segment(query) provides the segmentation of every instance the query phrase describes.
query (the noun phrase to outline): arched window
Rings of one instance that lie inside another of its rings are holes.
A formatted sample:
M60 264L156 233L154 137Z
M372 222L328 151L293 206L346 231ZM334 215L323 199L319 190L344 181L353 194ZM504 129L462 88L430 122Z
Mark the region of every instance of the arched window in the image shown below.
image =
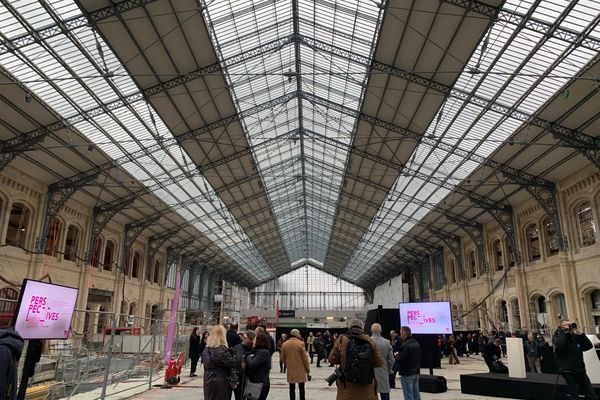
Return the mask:
M76 261L78 255L77 255L79 235L79 229L73 225L69 225L67 232L65 245L64 258L65 260Z
M107 271L111 271L114 259L114 254L115 246L113 241L109 240L106 243L104 254L103 265L103 269Z
M468 253L468 260L470 268L472 278L476 278L477 277L477 273L476 260L474 251L472 251Z
M503 254L502 249L502 245L500 240L496 240L493 244L493 249L495 257L495 266L497 271L499 271L503 270L504 266Z
M139 278L140 269L141 255L137 250L134 254L132 265L132 278Z
M455 262L454 260L450 260L448 270L449 268L449 284L457 283L456 282L455 266Z
M560 315L559 319L568 319L568 313L566 303L565 295L561 293L554 295L553 298L553 307L557 314Z
M509 268L514 266L515 264L515 253L513 247L511 243L508 239L505 239L507 251L508 251L509 264Z
M559 248L558 237L556 229L554 223L548 218L546 218L543 224L545 228L546 238L546 244L548 256L552 256L559 253Z
M6 244L18 247L24 247L26 244L26 238L28 233L30 212L28 208L21 203L13 203L9 217L6 238Z
M7 328L11 326L13 316L16 311L19 292L12 288L4 288L0 290L0 314L3 316L0 320L0 328Z
M538 228L536 224L530 224L526 229L526 234L527 246L529 261L535 261L540 259L541 257L540 245L539 232Z
M515 329L521 329L520 312L518 299L516 298L515 298L511 300L512 322L512 327Z
M595 223L593 217L592 208L590 202L582 202L576 209L579 232L579 238L580 246L583 247L595 244L596 242L596 228Z
M54 219L50 225L50 228L48 232L46 237L46 241L45 254L47 255L56 257L58 253L58 247L60 236L61 223L59 219Z
M100 258L100 253L102 246L102 242L103 242L101 237L97 237L94 243L94 245L92 249L91 259L90 260L90 264L92 268L98 268L100 263L99 256Z
M507 304L505 300L502 300L499 306L498 318L500 322L505 324L508 323L508 315Z
M593 309L595 315L593 317L595 326L596 325L600 325L600 315L598 315L598 311L600 311L600 289L595 289L590 295L591 299L592 311Z
M159 284L160 282L160 262L159 260L155 260L154 266L153 281L155 283Z

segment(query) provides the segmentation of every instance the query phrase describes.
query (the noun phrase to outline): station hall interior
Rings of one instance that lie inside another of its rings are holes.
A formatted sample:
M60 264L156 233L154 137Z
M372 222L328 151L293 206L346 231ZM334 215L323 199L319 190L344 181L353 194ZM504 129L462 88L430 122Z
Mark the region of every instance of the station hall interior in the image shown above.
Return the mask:
M378 307L397 308L402 301L450 301L455 330L535 330L550 334L564 318L575 321L590 333L600 333L600 2L591 0L0 0L0 326L9 326L23 278L42 280L79 289L70 344L99 340L111 323L126 333L162 333L173 309L181 327L236 323L244 327L252 317L275 329L279 310L295 310L289 326L331 327Z

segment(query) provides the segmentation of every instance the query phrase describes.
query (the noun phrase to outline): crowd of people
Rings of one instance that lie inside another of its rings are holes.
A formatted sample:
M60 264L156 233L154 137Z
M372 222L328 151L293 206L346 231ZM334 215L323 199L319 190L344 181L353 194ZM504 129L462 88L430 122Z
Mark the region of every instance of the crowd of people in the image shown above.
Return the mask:
M216 326L201 335L196 327L190 336L189 355L191 362L190 376L195 378L199 360L204 366L204 399L209 400L221 400L230 399L232 394L236 400L266 400L270 390L271 359L275 351L279 352L280 373L285 373L289 388L289 399L295 400L297 393L299 400L305 400L305 384L311 380L310 369L316 355L316 367L321 368L322 360L335 368L334 373L326 380L331 386L334 382L337 387L336 399L389 400L390 389L394 387L396 373L400 375L405 400L420 400L419 385L420 345L411 335L410 327L402 327L399 335L394 331L390 332L392 340L383 339L381 326L377 323L371 326L372 336L366 335L362 320L354 319L348 323L348 333L340 335L327 331L314 333L310 332L305 340L297 329L292 329L289 335L283 333L277 342L260 326L253 330L238 332L238 325Z

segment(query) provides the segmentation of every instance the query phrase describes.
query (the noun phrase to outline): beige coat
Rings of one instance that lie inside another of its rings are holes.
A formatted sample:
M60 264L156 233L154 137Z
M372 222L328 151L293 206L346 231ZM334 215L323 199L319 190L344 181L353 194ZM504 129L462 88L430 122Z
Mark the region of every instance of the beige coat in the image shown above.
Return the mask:
M375 378L372 383L368 385L360 385L348 382L344 383L339 381L336 382L337 388L337 395L336 400L378 400L377 380ZM335 343L329 358L329 362L333 364L343 366L344 369L347 364L347 350L350 339L345 335L341 335ZM350 335L357 336L361 339L369 342L375 353L375 367L382 367L384 361L376 345L372 339L361 330L353 327L349 332Z
M295 337L291 337L284 342L280 353L281 361L286 365L287 371L287 383L302 383L307 381L307 376L310 372L310 366L309 368L308 358L303 341Z

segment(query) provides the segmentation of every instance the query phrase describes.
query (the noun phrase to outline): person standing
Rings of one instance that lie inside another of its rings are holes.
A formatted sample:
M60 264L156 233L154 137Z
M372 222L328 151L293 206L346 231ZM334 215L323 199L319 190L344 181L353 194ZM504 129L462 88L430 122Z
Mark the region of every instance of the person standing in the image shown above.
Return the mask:
M205 331L202 336L199 347L199 351L200 357L206 347L208 341L209 333L208 331ZM200 358L200 362L202 363L202 358Z
M251 330L248 330L241 335L242 343L235 346L232 350L233 355L235 362L235 367L238 372L239 377L241 382L239 386L233 390L234 396L236 400L242 400L244 379L244 371L242 365L246 356L252 352L253 348L253 344L255 336L255 332Z
M227 325L227 334L226 336L228 348L231 349L242 342L240 336L237 331L238 329L238 325L234 323L235 324Z
M529 333L527 336L527 340L524 344L524 349L531 372L536 373L542 373L541 368L541 358L539 351L539 345L533 334Z
M262 386L258 400L266 400L270 390L270 381L269 376L271 365L271 359L269 335L265 333L261 333L254 338L253 348L250 354L246 355L246 359L243 364L247 381L257 384L262 384Z
M401 346L401 341L399 336L395 330L390 330L390 342L392 346L394 358L398 353ZM395 360L391 375L389 380L390 388L396 388L396 375L399 369L399 364L397 360Z
M324 345L323 338L321 332L317 332L317 333L316 337L314 341L314 345L317 356L317 360L316 367L319 368L321 367L320 363L323 358L324 350Z
M18 332L11 328L0 329L0 359L3 363L0 363L0 399L13 400L17 399L17 383L19 362L24 345L24 341Z
M313 364L313 359L315 351L314 343L315 339L315 338L312 331L311 331L306 341L307 349L310 359L310 364Z
M276 346L276 350L279 354L279 361L280 373L285 373L286 371L286 367L282 360L281 353L281 349L283 345L286 340L287 336L285 333L282 333L279 340L277 342Z
M585 394L586 399L597 399L589 378L587 375L583 358L583 352L593 348L592 343L577 325L568 320L563 320L553 337L553 342L556 361L557 366L560 373L565 379L571 399L579 399L579 393Z
M189 342L188 355L191 361L190 377L196 377L197 375L195 374L197 367L198 361L201 355L200 350L201 337L200 337L198 332L200 328L194 327L192 332L190 336Z
M460 364L457 353L457 345L455 337L451 335L448 341L449 351L449 364L451 365L456 364Z
M336 400L377 400L377 382L374 375L375 368L382 367L384 362L375 342L367 335L364 332L364 323L358 319L353 319L348 322L349 329L348 334L340 336L339 340L335 343L329 358L329 362L340 367L342 377L338 376L336 380L337 390Z
M395 360L394 358L392 346L390 342L381 336L382 328L380 324L374 323L371 327L371 338L377 346L378 350L384 361L382 367L375 368L375 376L378 382L378 390L381 400L390 400L390 376L392 372Z
M419 381L420 374L421 352L420 344L412 336L410 327L406 326L402 326L400 332L402 345L396 358L399 362L400 366L399 372L401 376L401 381L404 399L407 400L420 400Z
M500 338L496 338L486 344L483 350L483 358L490 372L505 373L509 370L502 364L501 359L501 351L502 342Z
M283 343L281 353L281 360L287 368L287 381L289 385L289 396L290 400L295 400L295 385L298 384L299 388L299 400L305 400L305 384L310 373L310 369L307 356L302 338L298 329L292 329L289 339Z
M266 330L266 326L262 325L255 328L255 334L257 335L261 333L266 333L268 337L270 345L269 352L270 350L270 354L272 357L274 353L276 348L275 340L273 338Z
M203 391L205 400L222 400L231 398L232 389L229 383L229 379L231 375L231 370L235 367L235 362L227 346L226 335L226 329L222 326L218 325L213 328L209 336L206 348L202 354L204 369Z

